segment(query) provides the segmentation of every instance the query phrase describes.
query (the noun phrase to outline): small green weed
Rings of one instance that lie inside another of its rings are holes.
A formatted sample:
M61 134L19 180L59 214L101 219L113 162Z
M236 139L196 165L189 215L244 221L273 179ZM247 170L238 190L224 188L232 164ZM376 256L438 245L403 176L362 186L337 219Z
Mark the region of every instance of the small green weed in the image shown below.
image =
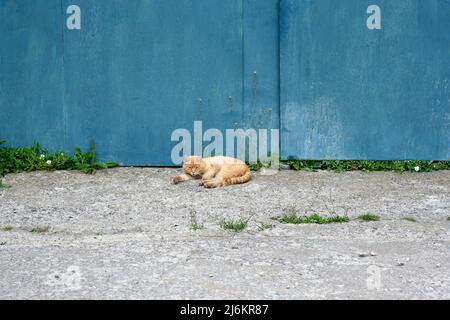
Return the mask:
M401 219L407 221L412 222L417 222L417 219L416 218L412 216L407 216L409 217L404 217Z
M7 225L2 228L3 231L8 231L6 232L11 231L14 229L13 226L9 225Z
M259 223L257 226L258 230L261 231L269 230L273 228L274 226L273 224L267 223Z
M272 218L280 223L287 224L320 224L343 223L351 221L348 216L341 216L337 215L329 217L323 217L317 214L313 214L308 216L298 216L294 213L289 213L291 214L286 214L280 217Z
M247 227L248 223L249 220L247 219L242 218L238 220L221 220L219 224L222 229L231 231L236 232L240 232L244 230Z
M374 214L368 213L361 215L357 218L364 221L378 221L380 220L380 216Z
M47 226L45 227L36 227L31 230L32 233L47 233L49 231L49 227Z
M11 186L4 184L0 176L0 189L3 189L1 188L6 189L11 187Z
M251 171L259 171L263 166L263 165L259 160L255 163L248 163L248 166Z
M190 229L194 231L200 230L204 229L204 225L203 224L198 222L197 215L196 211L193 209L191 210L190 211Z

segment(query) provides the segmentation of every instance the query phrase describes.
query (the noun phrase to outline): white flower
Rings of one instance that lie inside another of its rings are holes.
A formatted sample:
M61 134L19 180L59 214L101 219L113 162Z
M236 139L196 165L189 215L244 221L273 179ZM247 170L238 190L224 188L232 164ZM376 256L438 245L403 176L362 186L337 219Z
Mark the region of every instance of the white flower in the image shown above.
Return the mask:
M420 167L418 166L417 166L413 169L417 172L421 171L420 170Z
M47 165L51 165L52 163L52 161L51 160L47 160L46 163Z
M41 160L45 159L45 155L43 154L41 154L40 157Z

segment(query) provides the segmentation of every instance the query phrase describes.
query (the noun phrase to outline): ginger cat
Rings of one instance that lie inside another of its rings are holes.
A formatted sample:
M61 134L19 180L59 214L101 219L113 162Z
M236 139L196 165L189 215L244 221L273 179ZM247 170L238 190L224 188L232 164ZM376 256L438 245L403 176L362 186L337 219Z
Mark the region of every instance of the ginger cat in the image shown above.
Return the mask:
M185 158L183 166L184 174L177 176L173 178L173 183L177 184L184 181L195 179L201 179L200 185L209 188L214 188L229 185L245 183L251 180L252 174L247 166L243 161L229 157L219 156L207 158L203 158L196 156L190 156Z

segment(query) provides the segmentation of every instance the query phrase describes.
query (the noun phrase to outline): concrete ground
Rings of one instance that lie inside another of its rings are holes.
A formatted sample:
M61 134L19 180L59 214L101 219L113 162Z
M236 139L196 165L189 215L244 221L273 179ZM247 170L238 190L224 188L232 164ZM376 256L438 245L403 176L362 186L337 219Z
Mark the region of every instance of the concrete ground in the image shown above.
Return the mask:
M450 299L450 181L450 171L427 173L347 173L282 171L275 175L257 174L249 184L209 190L198 186L195 181L173 186L169 179L180 170L149 168L118 168L87 175L77 172L38 172L8 175L4 182L12 187L0 190L0 299L49 299L58 298L109 299L380 299ZM352 219L350 223L323 225L283 225L270 218L293 210L301 214L317 213L323 215L346 214ZM220 226L220 220L250 218L247 229L240 233L225 231ZM353 218L368 212L380 215L381 222L363 222ZM48 232L30 232L37 227L44 228L49 227ZM415 217L416 222L404 220L405 217ZM204 229L192 230L195 223ZM273 229L264 229L267 224L274 224Z

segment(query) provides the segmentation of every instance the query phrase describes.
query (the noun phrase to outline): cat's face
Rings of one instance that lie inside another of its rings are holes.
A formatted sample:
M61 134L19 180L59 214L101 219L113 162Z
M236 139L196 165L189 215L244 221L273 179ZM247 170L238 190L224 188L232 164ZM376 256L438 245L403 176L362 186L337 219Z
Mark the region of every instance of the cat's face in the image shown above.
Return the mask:
M200 157L196 156L190 156L192 157L187 157L184 162L183 169L185 173L191 175L192 177L199 178L206 172L206 165L202 159Z

